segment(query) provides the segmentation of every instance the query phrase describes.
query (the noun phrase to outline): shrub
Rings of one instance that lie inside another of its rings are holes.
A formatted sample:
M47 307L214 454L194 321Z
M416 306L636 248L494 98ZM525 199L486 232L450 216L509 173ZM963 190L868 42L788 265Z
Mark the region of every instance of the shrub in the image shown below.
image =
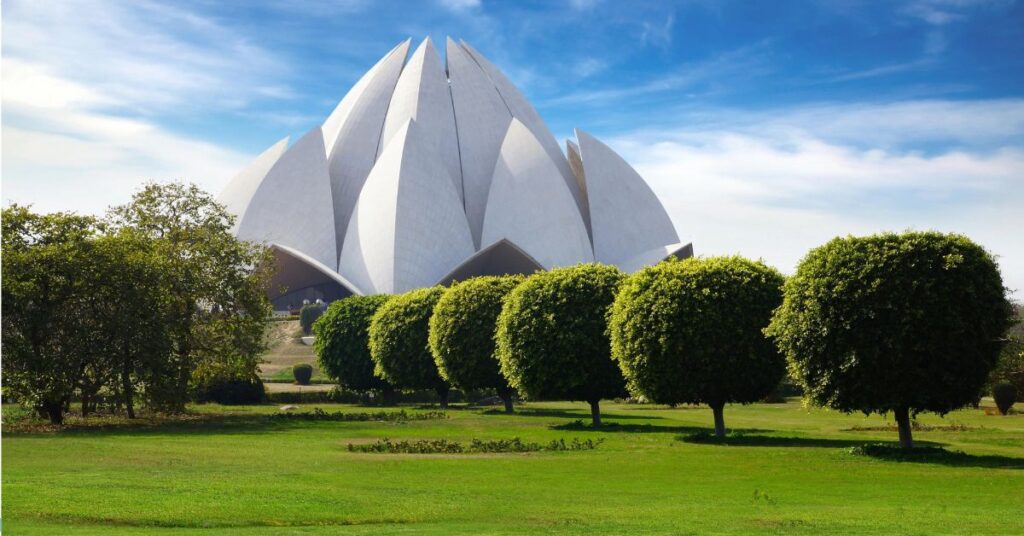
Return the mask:
M438 393L441 407L447 407L449 384L440 376L428 345L429 320L434 307L444 290L441 286L414 290L394 297L380 306L372 318L369 330L369 347L371 356L375 364L375 374L395 386L404 389L433 389Z
M788 359L791 374L802 384L806 395L812 402L847 412L894 412L903 448L912 448L910 418L923 410L943 414L978 400L978 395L1001 350L1012 313L997 266L990 254L964 236L931 232L912 232L836 239L808 253L785 285L783 302L767 331Z
M300 311L299 318L300 325L305 335L310 335L313 331L314 322L325 312L326 305L322 303L311 303L303 305Z
M995 385L992 393L995 403L1001 414L1005 415L1009 414L1010 409L1017 400L1018 392L1014 385L1007 383Z
M707 403L714 411L716 436L725 437L723 409L726 402L752 403L762 399L773 391L785 373L785 360L763 333L775 308L781 303L783 278L779 272L761 263L738 257L719 257L662 263L645 269L626 279L612 306L609 321L612 357L618 361L634 396L643 396L656 403L673 404Z
M599 399L625 396L625 382L617 365L611 358L606 330L605 316L623 276L613 265L583 264L534 274L514 289L506 296L496 327L496 347L503 374L516 389L534 399L556 398L587 401L590 405L594 424L600 425Z
M300 385L309 385L313 372L313 367L309 364L304 363L293 366L292 372L296 383Z
M198 388L196 398L198 402L214 402L224 405L258 404L264 401L265 397L264 385L259 378L251 378L247 379L218 377L211 379Z
M429 342L431 351L440 375L454 386L462 390L483 389L495 389L505 404L506 412L511 413L513 389L501 373L499 363L495 355L494 328L496 320L501 311L503 297L525 278L519 276L477 277L454 285L442 294L429 321Z
M314 324L314 329L317 335L313 346L322 372L343 387L358 392L375 391L391 392L392 386L374 374L374 363L370 356L368 334L371 319L376 312L390 297L385 295L372 296L352 296L332 303L327 310Z

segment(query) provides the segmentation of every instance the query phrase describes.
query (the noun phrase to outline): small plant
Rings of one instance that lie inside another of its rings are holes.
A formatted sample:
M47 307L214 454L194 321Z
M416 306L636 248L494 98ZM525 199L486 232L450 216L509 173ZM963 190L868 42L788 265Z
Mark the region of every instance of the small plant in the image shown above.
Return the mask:
M415 420L423 420L446 419L448 414L440 411L431 411L416 413L408 413L404 410L397 411L363 412L335 412L329 413L320 408L316 408L312 411L295 413L275 413L272 418L284 420L323 421L362 422L374 421L385 422L405 422Z
M1002 383L997 385L993 389L993 397L997 407L1002 415L1008 415L1011 408L1017 400L1018 392L1014 385L1007 383Z
M524 442L517 437L510 439L488 440L473 439L468 445L445 439L428 440L424 439L412 441L407 440L395 441L385 438L369 444L348 444L348 450L352 452L383 453L420 454L500 453L551 451L569 451L594 450L604 439L593 440L589 439L581 440L574 438L568 443L563 439L553 440L545 444L534 442Z
M313 367L309 364L298 364L293 367L293 375L296 383L300 385L309 385L312 377Z

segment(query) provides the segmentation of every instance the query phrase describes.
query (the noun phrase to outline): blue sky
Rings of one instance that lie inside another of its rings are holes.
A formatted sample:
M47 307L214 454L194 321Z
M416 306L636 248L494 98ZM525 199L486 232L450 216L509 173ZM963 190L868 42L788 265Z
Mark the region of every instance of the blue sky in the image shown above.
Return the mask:
M3 4L3 198L50 210L102 211L109 204L122 202L145 180L190 179L215 192L249 159L285 135L297 136L322 121L355 80L401 39L463 37L505 71L531 99L558 138L567 138L577 126L597 135L625 156L659 193L683 237L693 240L698 254L739 253L764 259L788 272L806 250L838 234L929 228L968 233L999 256L1009 286L1024 290L1024 55L1024 2L1008 0L646 2L602 0L492 1L259 0L250 2L48 1L9 0Z

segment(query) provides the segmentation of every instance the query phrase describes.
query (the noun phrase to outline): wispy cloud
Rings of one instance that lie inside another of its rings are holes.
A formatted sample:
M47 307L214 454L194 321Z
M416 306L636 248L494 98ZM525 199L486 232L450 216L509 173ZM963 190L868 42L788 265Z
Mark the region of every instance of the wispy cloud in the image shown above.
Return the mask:
M966 233L1001 257L1006 282L1024 297L1024 245L1017 229L1022 222L1019 207L1024 206L1024 150L1014 137L1024 133L1024 101L959 103L954 101L848 106L820 105L816 111L779 110L772 114L758 114L732 124L634 132L609 140L643 175L664 202L681 233L693 239L699 254L744 253L790 270L809 248L836 236L913 228ZM970 132L1003 142L986 149L955 147L934 153L862 143L877 134L900 139L902 146L932 140L937 131L967 137ZM1009 128L982 117L1008 117Z
M458 11L477 8L481 5L481 0L437 0L442 7L452 10Z

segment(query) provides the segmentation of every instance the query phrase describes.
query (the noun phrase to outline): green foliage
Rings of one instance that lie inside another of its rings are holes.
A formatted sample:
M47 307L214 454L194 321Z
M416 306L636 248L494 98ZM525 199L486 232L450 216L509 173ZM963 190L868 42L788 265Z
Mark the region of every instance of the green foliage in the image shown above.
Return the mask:
M309 385L312 377L313 371L312 365L304 363L293 366L292 371L296 383L300 385Z
M343 387L356 391L389 390L391 385L374 375L374 363L370 355L368 333L372 317L377 311L390 297L385 295L353 296L333 302L314 325L314 330L317 335L313 346L322 372Z
M802 383L807 397L815 403L848 412L895 412L899 421L902 414L930 411L942 414L975 401L999 354L1012 313L996 263L990 254L964 236L931 232L910 232L859 237L837 238L809 252L785 286L785 298L767 331L788 359L791 374Z
M324 313L327 305L320 303L309 303L311 304L306 304L301 308L299 316L300 325L305 335L310 335L313 331L314 322Z
M429 321L429 342L431 351L441 377L462 390L496 388L504 398L511 394L511 388L502 374L495 353L494 331L497 318L501 311L503 299L513 288L525 279L520 276L478 277L453 285L442 294Z
M167 320L166 329L172 343L160 369L145 377L144 397L151 407L167 411L183 411L190 386L200 386L228 379L253 380L265 346L264 333L271 311L266 291L273 265L270 251L262 245L240 241L230 232L235 218L211 196L193 185L178 183L150 183L134 195L128 204L111 208L106 221L112 229L131 232L150 240L153 252L162 262L160 281L165 293L162 301Z
M369 444L348 444L349 452L425 454L496 453L554 451L569 451L592 450L602 443L604 439L593 440L589 439L581 440L574 438L568 443L563 439L553 440L545 444L534 442L525 442L517 437L510 439L488 440L472 439L468 445L446 439L423 439L412 441L407 440L395 441L385 438Z
M442 405L446 404L445 395L449 388L448 384L439 374L428 345L429 320L435 306L444 291L442 286L415 290L395 296L380 306L372 318L369 330L369 345L371 357L375 363L375 374L401 389L434 389L442 396Z
M1001 414L1005 415L1009 414L1010 409L1017 400L1018 392L1017 388L1013 385L1008 383L997 384L993 389L992 396Z
M1008 334L1008 342L1003 348L998 361L989 378L989 389L1000 383L1008 383L1014 385L1019 393L1024 393L1024 308L1019 304L1015 304L1015 321Z
M783 277L778 271L763 264L738 257L715 257L660 263L628 277L620 289L609 315L609 327L612 357L618 361L632 393L657 403L674 404L706 404L719 409L726 403L752 403L760 400L773 391L785 373L785 360L762 332L771 319L773 310L782 302Z
M595 403L600 399L617 397L625 395L625 383L617 364L611 360L605 318L623 276L614 266L595 264L584 264L536 274L528 278L508 294L497 322L496 347L503 375L522 393L534 399L564 398Z
M263 402L265 398L264 385L259 378L242 379L230 377L211 378L210 380L198 386L196 396L198 402L213 402L225 405L233 405L256 404Z

